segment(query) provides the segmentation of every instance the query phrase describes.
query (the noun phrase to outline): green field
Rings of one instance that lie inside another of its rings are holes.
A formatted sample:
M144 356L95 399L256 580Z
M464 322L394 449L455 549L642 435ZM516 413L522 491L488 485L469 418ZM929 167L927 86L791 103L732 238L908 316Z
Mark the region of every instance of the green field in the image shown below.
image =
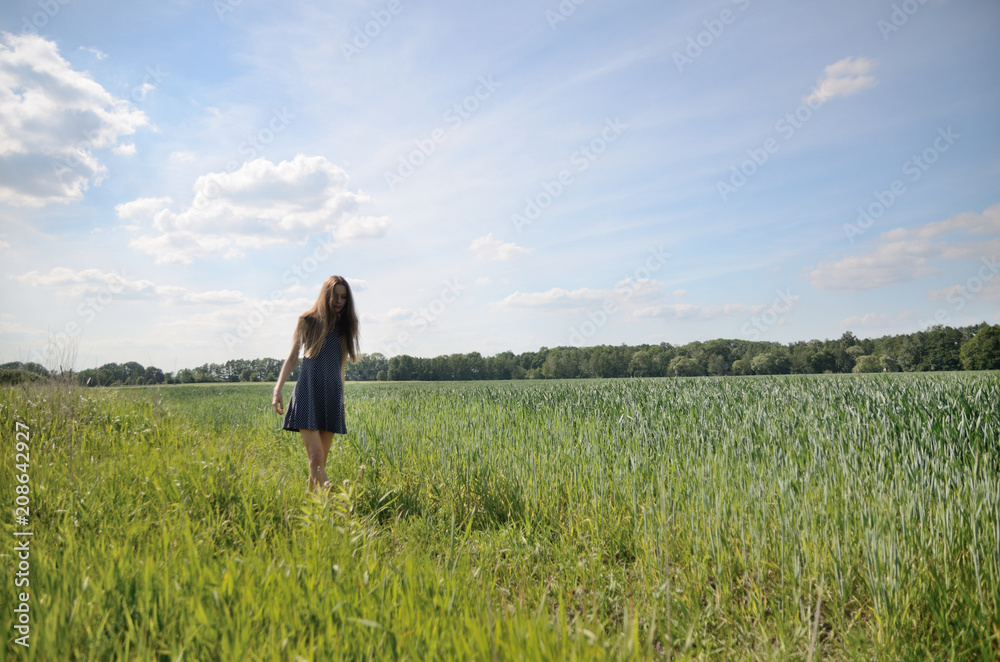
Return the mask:
M270 411L270 384L201 385L99 390L35 384L0 390L4 460L0 489L8 503L2 554L10 571L1 591L5 658L42 660L625 659L998 659L1000 647L1000 373L978 373L445 383L348 383L348 435L336 438L327 469L335 490L328 500L308 494L306 459L298 435L279 430L281 418ZM30 428L31 647L13 644L14 565L15 423Z

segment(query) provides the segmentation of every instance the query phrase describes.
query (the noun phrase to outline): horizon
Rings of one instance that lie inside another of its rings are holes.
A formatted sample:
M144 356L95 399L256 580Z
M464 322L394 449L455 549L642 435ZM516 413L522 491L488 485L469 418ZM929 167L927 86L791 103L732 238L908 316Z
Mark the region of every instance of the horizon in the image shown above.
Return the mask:
M727 339L789 344L853 333L859 340L909 334L938 325L956 327L1000 323L1000 131L995 120L1000 98L999 4L985 0L910 0L810 5L731 0L697 3L512 2L498 7L383 0L318 7L300 0L276 6L218 0L214 3L13 1L0 6L0 248L5 284L0 322L0 362L50 362L74 347L81 366L134 361L176 373L182 366L287 355L296 316L311 306L328 274L343 274L351 284L361 324L362 352L425 358L479 352L484 356L573 346L685 344Z
M744 342L748 343L777 344L783 347L790 348L795 345L805 345L815 342L823 343L838 342L847 334L851 334L857 342L874 341L929 332L937 328L962 330L974 327L997 326L983 322L957 327L942 325L919 330L911 333L891 334L875 337L861 337L848 330L844 331L838 338L811 338L807 340L801 339L783 342L734 338L713 338L705 340L693 340L683 344L660 343L630 344L623 343L615 344L608 343L582 346L570 345L543 346L518 352L511 350L499 350L493 353L485 354L472 350L472 352L456 352L426 356L404 354L396 355L425 360L439 358L446 358L452 355L468 355L474 352L479 353L483 359L493 358L509 352L515 356L552 350L567 349L587 350L602 347L625 347L660 346L666 344L672 349L682 349L694 343L704 344L714 342ZM231 358L222 362L208 361L198 365L178 368L168 371L164 370L164 374L175 376L183 371L190 371L210 365L223 366L230 360L258 361L271 360L282 363L285 359L270 356ZM107 362L90 367L72 368L61 372L73 374L102 367L109 364L122 365L133 361ZM380 352L362 352L358 357L380 354L387 360L393 358ZM160 366L134 361L144 368L152 367L163 370ZM0 363L5 365L15 361ZM302 360L299 356L298 367Z

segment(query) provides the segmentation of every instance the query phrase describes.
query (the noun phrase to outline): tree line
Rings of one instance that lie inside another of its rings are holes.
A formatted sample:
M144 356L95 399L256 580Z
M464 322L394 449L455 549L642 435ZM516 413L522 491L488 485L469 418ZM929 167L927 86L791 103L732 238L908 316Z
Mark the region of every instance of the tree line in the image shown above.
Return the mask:
M938 326L916 333L861 340L848 331L836 340L816 340L782 343L731 339L696 341L677 347L670 344L541 348L537 351L515 354L509 351L485 357L478 352L424 358L402 355L388 358L380 353L362 354L356 364L347 363L345 379L352 381L563 379L597 377L649 377L935 371L1000 369L1000 325L983 324L957 328ZM90 386L276 381L284 361L266 358L249 360L240 359L167 373L153 366L145 367L135 362L109 364L73 373L72 377L79 385ZM48 370L39 364L14 362L0 365L0 383L12 383L51 376ZM289 379L296 382L301 361Z
M959 328L939 326L911 334L861 340L848 330L839 339L800 341L787 344L735 339L719 339L676 346L669 344L545 348L516 355L509 351L485 358L477 352L425 358L404 355L389 358L387 380L560 379L598 377L649 377L888 372L1000 369L1000 326L983 324Z

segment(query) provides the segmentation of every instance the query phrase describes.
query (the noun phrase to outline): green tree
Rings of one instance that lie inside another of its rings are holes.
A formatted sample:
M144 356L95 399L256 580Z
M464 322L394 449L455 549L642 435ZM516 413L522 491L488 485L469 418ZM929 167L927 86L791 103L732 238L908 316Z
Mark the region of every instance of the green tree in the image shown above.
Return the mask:
M891 356L882 355L879 360L883 372L900 372L901 369L897 361Z
M732 374L737 375L750 375L754 373L751 366L751 359L747 357L743 357L733 362L731 369Z
M790 368L790 360L787 354L778 350L773 350L754 356L750 362L750 367L753 373L758 375L787 374Z
M872 355L863 355L858 357L853 368L853 372L858 373L867 373L882 372L882 366L879 358Z
M688 376L700 376L705 374L700 364L693 358L682 356L677 356L669 363L669 375L681 377Z
M924 333L924 354L921 369L934 371L947 370L961 370L960 347L964 336L960 330L949 327L935 326Z
M965 370L991 370L1000 369L1000 325L989 326L984 324L975 335L961 346L960 355L962 366Z

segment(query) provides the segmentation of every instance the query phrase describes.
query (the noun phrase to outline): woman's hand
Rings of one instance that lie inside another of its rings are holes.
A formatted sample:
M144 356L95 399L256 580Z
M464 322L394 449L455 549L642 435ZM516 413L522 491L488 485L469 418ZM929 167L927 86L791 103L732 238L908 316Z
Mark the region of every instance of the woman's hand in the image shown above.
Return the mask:
M276 389L273 394L272 403L272 407L275 412L279 414L283 414L283 403L281 391Z

